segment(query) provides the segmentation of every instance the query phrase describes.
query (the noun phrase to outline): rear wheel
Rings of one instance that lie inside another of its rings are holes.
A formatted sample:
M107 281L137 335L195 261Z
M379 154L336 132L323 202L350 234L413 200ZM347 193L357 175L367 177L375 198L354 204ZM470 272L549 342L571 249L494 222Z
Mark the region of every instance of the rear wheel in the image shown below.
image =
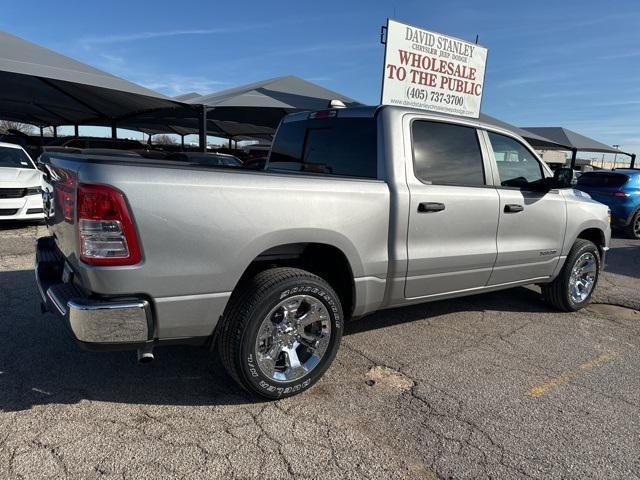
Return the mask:
M585 239L577 239L572 248L558 277L551 283L542 285L542 292L546 301L558 309L566 311L577 311L588 305L598 280L601 267L599 251L595 244Z
M342 311L337 295L324 280L306 271L292 268L274 268L260 273L239 287L232 297L224 317L218 346L222 361L229 374L246 390L267 398L282 398L299 393L313 385L329 367L336 355L342 335Z
M640 210L635 213L629 225L625 227L625 231L626 235L632 238L636 239L640 239Z

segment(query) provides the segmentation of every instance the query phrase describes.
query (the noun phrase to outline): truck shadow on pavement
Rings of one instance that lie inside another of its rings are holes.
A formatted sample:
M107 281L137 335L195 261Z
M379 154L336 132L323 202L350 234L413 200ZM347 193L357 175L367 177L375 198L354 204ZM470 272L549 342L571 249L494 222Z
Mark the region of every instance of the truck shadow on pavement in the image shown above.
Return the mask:
M212 406L253 403L257 401L239 388L225 373L215 354L205 349L189 347L163 347L156 350L155 363L143 366L137 365L135 352L98 353L81 351L66 331L60 320L51 313L41 315L39 299L32 270L0 272L0 411L19 411L46 404L75 404L84 400L121 403L156 405ZM549 311L537 293L520 287L514 290L383 311L349 323L344 331L347 335L456 312L479 312L483 310L545 312Z
M629 244L610 250L606 260L605 272L611 273L625 276L636 279L640 278L640 242L636 240L629 240ZM637 244L632 244L632 242L638 242Z
M39 225L44 225L44 220L28 221L20 221L2 220L0 223L0 231L22 230L28 227L35 227Z

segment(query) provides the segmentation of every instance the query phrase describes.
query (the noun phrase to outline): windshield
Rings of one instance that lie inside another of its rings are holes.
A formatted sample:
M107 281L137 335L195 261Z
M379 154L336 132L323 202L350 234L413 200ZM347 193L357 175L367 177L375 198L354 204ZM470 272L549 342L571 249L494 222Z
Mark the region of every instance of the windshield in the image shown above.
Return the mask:
M35 168L29 158L23 150L18 148L4 147L0 147L0 167L31 169Z
M584 173L579 178L577 182L578 186L593 187L601 187L618 188L623 186L629 179L629 177L625 175L616 173Z

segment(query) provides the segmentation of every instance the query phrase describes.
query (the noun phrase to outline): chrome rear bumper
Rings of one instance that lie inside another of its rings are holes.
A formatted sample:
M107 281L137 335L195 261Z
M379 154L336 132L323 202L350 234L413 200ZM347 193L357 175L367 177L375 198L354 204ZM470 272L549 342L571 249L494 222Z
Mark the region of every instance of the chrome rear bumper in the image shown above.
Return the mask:
M153 340L153 317L150 305L147 300L137 298L117 299L97 299L84 293L72 283L63 283L63 275L64 259L57 249L52 237L44 237L37 240L35 274L39 292L46 309L55 313L63 319L73 336L85 348L94 350L111 349L137 349Z

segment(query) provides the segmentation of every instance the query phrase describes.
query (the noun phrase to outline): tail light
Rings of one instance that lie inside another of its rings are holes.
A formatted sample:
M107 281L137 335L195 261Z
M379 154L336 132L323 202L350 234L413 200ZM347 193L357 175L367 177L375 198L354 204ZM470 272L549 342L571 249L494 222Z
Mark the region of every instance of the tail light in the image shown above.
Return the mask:
M74 217L76 177L62 170L56 170L53 171L57 176L53 182L55 193L54 208L58 208L67 222L71 223Z
M89 265L118 266L131 265L139 263L141 259L141 253L134 225L123 193L111 186L80 184L77 191L77 208L80 251L80 259Z
M318 119L325 118L336 117L337 113L336 110L323 110L319 111L313 112L309 114L309 119Z
M612 195L615 197L629 197L629 194L624 192L616 192Z

